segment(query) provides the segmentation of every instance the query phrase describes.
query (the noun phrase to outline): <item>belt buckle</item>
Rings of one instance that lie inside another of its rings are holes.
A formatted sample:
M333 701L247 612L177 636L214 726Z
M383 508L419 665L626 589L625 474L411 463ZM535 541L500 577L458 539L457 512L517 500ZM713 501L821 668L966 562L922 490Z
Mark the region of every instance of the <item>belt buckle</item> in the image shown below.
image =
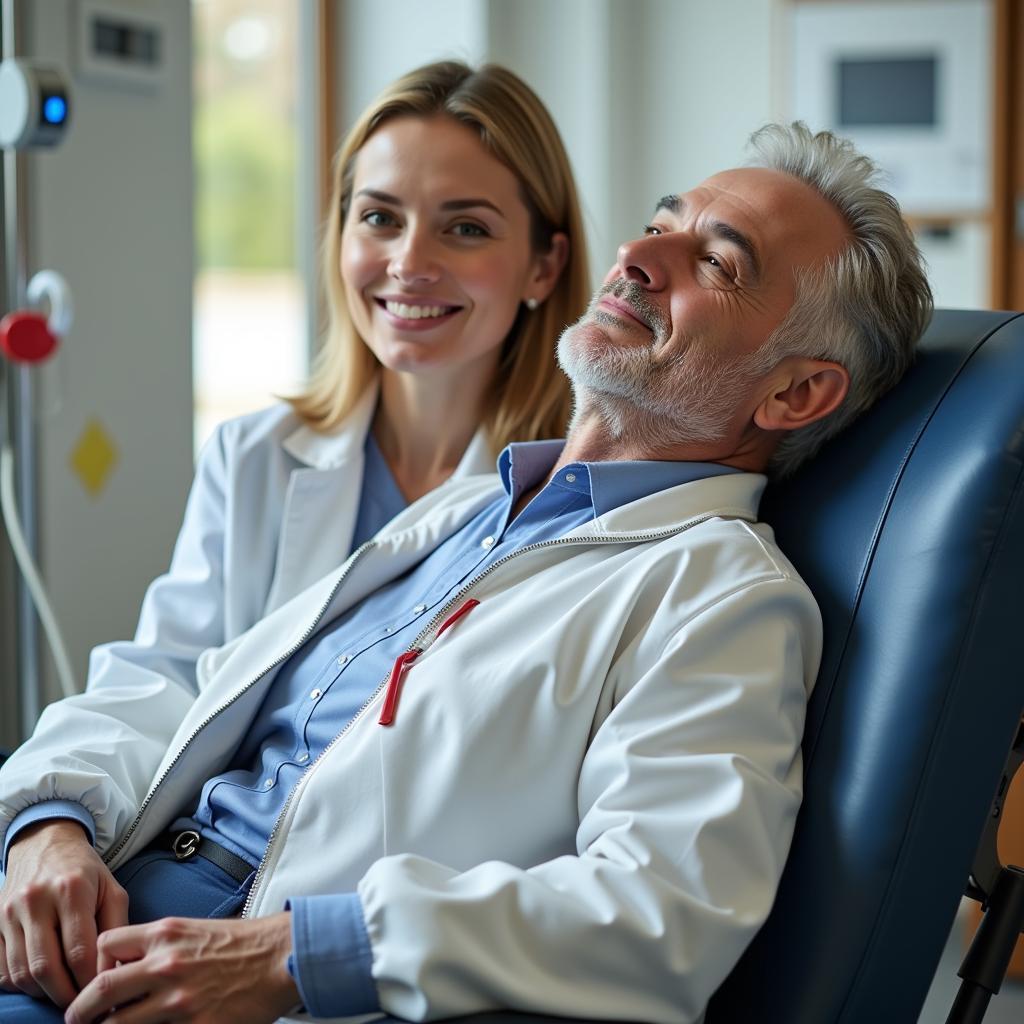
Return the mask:
M198 853L201 840L200 834L193 830L186 830L179 833L174 839L171 845L171 849L177 861L184 861L190 859Z

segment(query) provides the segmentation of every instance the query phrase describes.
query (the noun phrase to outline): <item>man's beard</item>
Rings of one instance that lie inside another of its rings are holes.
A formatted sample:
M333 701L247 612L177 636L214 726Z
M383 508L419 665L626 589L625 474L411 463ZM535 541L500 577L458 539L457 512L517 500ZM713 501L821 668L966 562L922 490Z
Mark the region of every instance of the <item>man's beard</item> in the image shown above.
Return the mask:
M562 331L557 350L559 364L571 381L574 398L573 426L584 414L597 413L613 440L628 440L631 445L652 452L667 451L681 445L711 446L725 439L739 402L748 395L750 385L770 368L769 353L759 350L745 356L722 357L712 345L703 344L699 335L687 339L677 354L659 360L655 353L668 340L669 326L658 311L650 305L642 288L633 282L620 280L601 288L582 318ZM621 320L597 306L600 297L610 293L626 300L649 325L653 336L647 344L629 347L574 344L574 332L591 324L621 326Z

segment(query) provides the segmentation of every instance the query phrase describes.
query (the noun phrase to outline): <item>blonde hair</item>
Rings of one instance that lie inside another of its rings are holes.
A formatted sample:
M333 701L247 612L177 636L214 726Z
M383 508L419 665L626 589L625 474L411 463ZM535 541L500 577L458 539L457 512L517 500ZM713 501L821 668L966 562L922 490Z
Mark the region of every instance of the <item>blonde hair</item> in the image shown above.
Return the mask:
M570 245L566 264L550 296L534 311L522 306L504 345L482 421L495 455L511 440L531 440L564 436L572 400L568 382L556 365L555 347L562 329L583 314L590 292L585 237L576 189L568 157L556 126L540 99L520 78L504 67L486 63L475 70L462 62L446 61L430 64L410 72L385 89L351 129L335 156L330 213L323 244L322 265L328 308L328 328L305 391L287 399L306 424L322 433L333 429L350 412L378 372L379 362L357 332L349 311L339 270L340 241L352 194L355 156L373 133L387 121L400 116L448 116L476 131L485 149L517 175L530 217L532 249L536 252L548 252L554 232L564 232Z

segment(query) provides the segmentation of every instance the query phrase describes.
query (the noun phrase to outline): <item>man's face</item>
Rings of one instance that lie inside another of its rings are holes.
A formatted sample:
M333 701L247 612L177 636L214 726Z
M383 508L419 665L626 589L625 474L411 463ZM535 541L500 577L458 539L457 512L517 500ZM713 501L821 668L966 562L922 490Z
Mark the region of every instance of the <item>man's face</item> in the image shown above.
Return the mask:
M597 404L626 431L640 424L660 427L664 447L686 442L727 446L744 432L768 384L767 353L758 350L794 304L798 271L818 267L842 248L848 232L839 212L813 189L789 175L767 169L747 168L719 173L686 194L662 198L642 237L620 246L617 261L583 317L564 332L559 344L559 360L572 381L580 409Z

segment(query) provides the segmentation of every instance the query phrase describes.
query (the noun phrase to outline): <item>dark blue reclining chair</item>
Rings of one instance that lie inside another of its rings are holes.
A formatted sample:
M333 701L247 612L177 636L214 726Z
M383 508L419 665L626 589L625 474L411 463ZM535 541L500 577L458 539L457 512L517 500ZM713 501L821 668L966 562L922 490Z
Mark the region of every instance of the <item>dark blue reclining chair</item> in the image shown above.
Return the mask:
M805 799L776 906L765 927L712 1003L706 1024L751 1020L792 1024L911 1024L916 1021L965 886L978 898L998 887L1020 901L1021 873L1002 873L993 848L1006 764L1014 766L1024 748L1020 727L1024 695L1024 315L939 310L926 336L918 363L898 387L792 480L771 489L762 510L819 601L825 622L825 651L805 731ZM1002 908L988 922L1001 928L993 965L973 959L965 968L996 991L1021 920L1007 922ZM980 1020L988 997L983 987L962 989L952 1021Z
M995 312L937 311L917 363L901 384L790 481L769 488L761 511L819 599L825 623L825 651L804 734L806 796L776 905L768 922L710 1005L706 1024L915 1024L966 884L978 898L1007 891L1012 900L987 912L989 946L965 966L976 981L958 996L955 1020L977 1022L1005 970L1005 958L1024 917L1024 873L1000 869L989 822L997 822L1005 767L1024 753L1021 725L1024 691L1024 316ZM525 1023L529 1016L493 1013L475 1019Z

